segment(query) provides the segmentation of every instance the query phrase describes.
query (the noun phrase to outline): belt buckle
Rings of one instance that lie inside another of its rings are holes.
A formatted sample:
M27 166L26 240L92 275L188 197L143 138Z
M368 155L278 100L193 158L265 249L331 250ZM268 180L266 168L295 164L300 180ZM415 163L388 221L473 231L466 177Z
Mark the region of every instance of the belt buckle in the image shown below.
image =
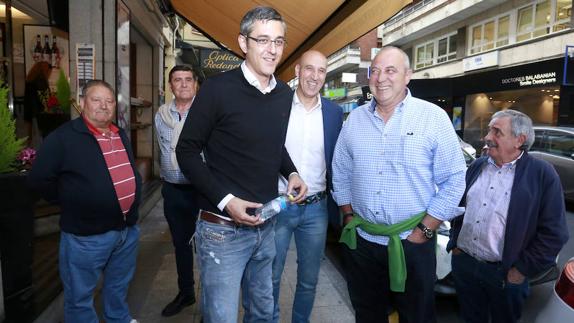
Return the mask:
M324 196L325 192L320 192L313 195L309 196L301 203L299 204L303 205L312 204L317 202L321 200Z

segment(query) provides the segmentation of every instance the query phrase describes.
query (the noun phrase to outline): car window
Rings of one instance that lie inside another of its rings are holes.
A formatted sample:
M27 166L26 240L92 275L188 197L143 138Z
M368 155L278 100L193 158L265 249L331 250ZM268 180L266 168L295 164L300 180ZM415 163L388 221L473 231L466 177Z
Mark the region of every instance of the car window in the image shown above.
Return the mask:
M547 137L548 147L547 151L552 154L564 157L571 157L574 152L574 135L558 131L548 130L546 133Z
M535 151L544 151L545 149L544 150L545 143L543 139L544 137L544 131L542 130L535 130L535 139L533 144L530 150Z

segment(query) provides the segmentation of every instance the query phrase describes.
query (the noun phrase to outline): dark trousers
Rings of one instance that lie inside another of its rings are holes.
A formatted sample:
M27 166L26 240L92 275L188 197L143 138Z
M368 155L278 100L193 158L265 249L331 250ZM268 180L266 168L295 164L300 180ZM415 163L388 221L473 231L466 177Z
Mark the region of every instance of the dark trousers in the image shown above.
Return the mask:
M357 247L354 251L343 245L343 253L347 283L351 301L355 312L356 322L388 322L389 309L395 307L399 314L399 321L412 323L435 322L434 284L436 279L436 269L435 240L430 240L421 244L415 244L406 240L402 240L407 269L407 278L404 293L391 292L389 282L388 251L386 246L370 242L362 238L357 233Z
M479 261L463 252L452 256L452 271L460 307L462 319L466 322L490 322L489 317L492 319L491 323L510 323L519 321L524 303L529 293L528 279L525 279L522 284L512 284L506 281L507 271L503 269L500 263L493 264Z
M162 194L164 201L164 214L169 226L175 251L176 262L178 277L178 283L179 291L184 295L190 295L194 293L193 262L193 252L190 240L195 231L196 222L198 211L196 199L196 193L191 185L172 184L164 181L162 189Z

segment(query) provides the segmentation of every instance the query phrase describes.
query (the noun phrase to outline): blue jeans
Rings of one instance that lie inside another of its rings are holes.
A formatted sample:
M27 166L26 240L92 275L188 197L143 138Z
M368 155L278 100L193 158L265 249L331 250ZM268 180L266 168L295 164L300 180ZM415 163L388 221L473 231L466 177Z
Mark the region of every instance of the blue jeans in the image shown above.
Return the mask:
M99 235L82 236L61 232L59 263L59 269L64 291L64 314L65 322L98 323L99 320L93 305L93 294L101 274L103 273L102 297L104 310L104 320L108 323L116 322L121 323L128 323L132 318L130 314L126 300L129 284L135 271L139 233L139 228L135 225L120 231L109 231Z
M199 257L203 322L208 323L237 323L239 293L241 288L244 313L244 322L271 322L273 309L272 282L271 278L272 270L271 266L275 255L273 220L268 221L258 227L237 227L215 224L198 219L195 238Z
M523 305L529 293L528 278L522 284L511 284L506 279L507 271L503 269L501 264L494 264L481 262L463 252L452 256L452 271L460 307L462 319L466 322L490 322L489 316L493 323L505 323L518 322L520 319Z
M301 206L297 205L289 205L286 210L277 215L275 230L275 242L277 254L273 263L273 285L274 309L273 322L279 322L279 300L281 276L284 268L286 258L292 235L294 234L297 252L297 281L292 313L292 322L308 322L313 306L321 261L324 251L328 219L327 198L315 203Z
M164 182L162 188L162 195L164 199L164 215L168 223L171 234L175 252L176 265L178 277L178 284L179 292L184 296L190 296L194 294L193 261L193 252L190 241L195 231L195 227L198 211L196 200L196 194L191 185L181 185Z

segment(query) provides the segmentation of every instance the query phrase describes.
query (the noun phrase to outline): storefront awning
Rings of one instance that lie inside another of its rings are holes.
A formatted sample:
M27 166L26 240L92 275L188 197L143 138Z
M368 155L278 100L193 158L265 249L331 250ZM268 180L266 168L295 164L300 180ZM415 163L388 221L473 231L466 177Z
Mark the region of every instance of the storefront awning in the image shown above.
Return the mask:
M252 8L259 5L272 7L279 11L287 23L287 34L288 46L285 48L282 61L279 66L276 75L286 81L294 77L294 66L302 53L310 49L316 49L328 56L381 24L404 7L412 2L412 0L325 0L321 1L295 0L283 1L229 0L194 1L184 0L171 0L172 6L176 12L196 28L220 44L238 55L243 56L237 41L240 21L245 13Z

